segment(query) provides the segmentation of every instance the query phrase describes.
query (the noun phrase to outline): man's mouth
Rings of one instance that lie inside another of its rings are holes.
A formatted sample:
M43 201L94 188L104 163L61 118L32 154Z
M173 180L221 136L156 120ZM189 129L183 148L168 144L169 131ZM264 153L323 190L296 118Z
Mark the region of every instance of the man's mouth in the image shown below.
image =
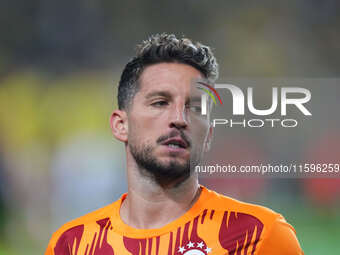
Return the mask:
M187 149L189 147L188 143L181 138L179 137L176 137L168 139L161 144L164 145L165 145L169 147L170 148L176 148Z

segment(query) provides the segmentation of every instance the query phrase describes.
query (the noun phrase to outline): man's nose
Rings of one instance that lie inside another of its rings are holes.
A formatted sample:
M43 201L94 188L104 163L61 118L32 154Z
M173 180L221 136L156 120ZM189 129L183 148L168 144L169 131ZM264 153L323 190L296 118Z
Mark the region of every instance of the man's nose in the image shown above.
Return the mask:
M179 129L181 129L186 128L188 124L188 120L186 111L186 107L182 105L178 105L176 106L175 106L170 115L170 127L175 127Z

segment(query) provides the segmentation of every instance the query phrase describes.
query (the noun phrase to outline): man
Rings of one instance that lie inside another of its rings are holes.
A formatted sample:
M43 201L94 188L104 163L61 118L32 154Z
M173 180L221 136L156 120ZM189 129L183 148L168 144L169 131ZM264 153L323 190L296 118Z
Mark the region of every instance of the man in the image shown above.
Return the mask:
M208 150L212 137L212 128L209 123L209 119L201 115L199 90L195 88L195 82L203 81L213 83L218 77L217 63L209 47L193 42L188 39L178 39L173 35L162 34L153 36L139 46L137 56L128 63L123 71L119 85L118 96L119 109L113 112L111 118L111 127L114 136L125 144L128 182L128 193L112 204L70 222L66 224L53 234L45 255L87 254L92 255L140 255L201 255L205 254L224 255L238 254L267 255L298 255L303 254L295 235L294 230L281 215L266 208L241 202L218 194L199 185L197 175L193 170L193 165L199 162L203 155Z

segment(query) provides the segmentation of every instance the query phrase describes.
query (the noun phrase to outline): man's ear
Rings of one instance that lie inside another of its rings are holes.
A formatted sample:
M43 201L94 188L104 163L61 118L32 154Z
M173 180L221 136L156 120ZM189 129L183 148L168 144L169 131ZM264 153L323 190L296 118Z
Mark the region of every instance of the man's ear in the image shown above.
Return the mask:
M211 124L209 126L208 134L204 147L204 152L208 152L210 150L213 137L213 128Z
M121 110L114 110L110 118L110 124L112 132L116 139L123 142L127 142L128 136L128 120L126 112Z

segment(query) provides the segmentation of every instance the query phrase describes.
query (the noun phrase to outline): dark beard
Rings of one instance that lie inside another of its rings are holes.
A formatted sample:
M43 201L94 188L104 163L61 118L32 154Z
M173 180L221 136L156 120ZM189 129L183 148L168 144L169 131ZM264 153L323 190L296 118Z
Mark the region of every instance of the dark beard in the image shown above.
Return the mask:
M141 174L151 177L155 181L161 186L176 185L176 186L183 182L190 177L191 172L190 165L190 160L183 164L178 163L175 159L170 160L170 162L166 163L162 163L155 157L152 154L153 149L152 146L143 146L142 148L129 144L130 149L131 153L135 160L141 170Z

